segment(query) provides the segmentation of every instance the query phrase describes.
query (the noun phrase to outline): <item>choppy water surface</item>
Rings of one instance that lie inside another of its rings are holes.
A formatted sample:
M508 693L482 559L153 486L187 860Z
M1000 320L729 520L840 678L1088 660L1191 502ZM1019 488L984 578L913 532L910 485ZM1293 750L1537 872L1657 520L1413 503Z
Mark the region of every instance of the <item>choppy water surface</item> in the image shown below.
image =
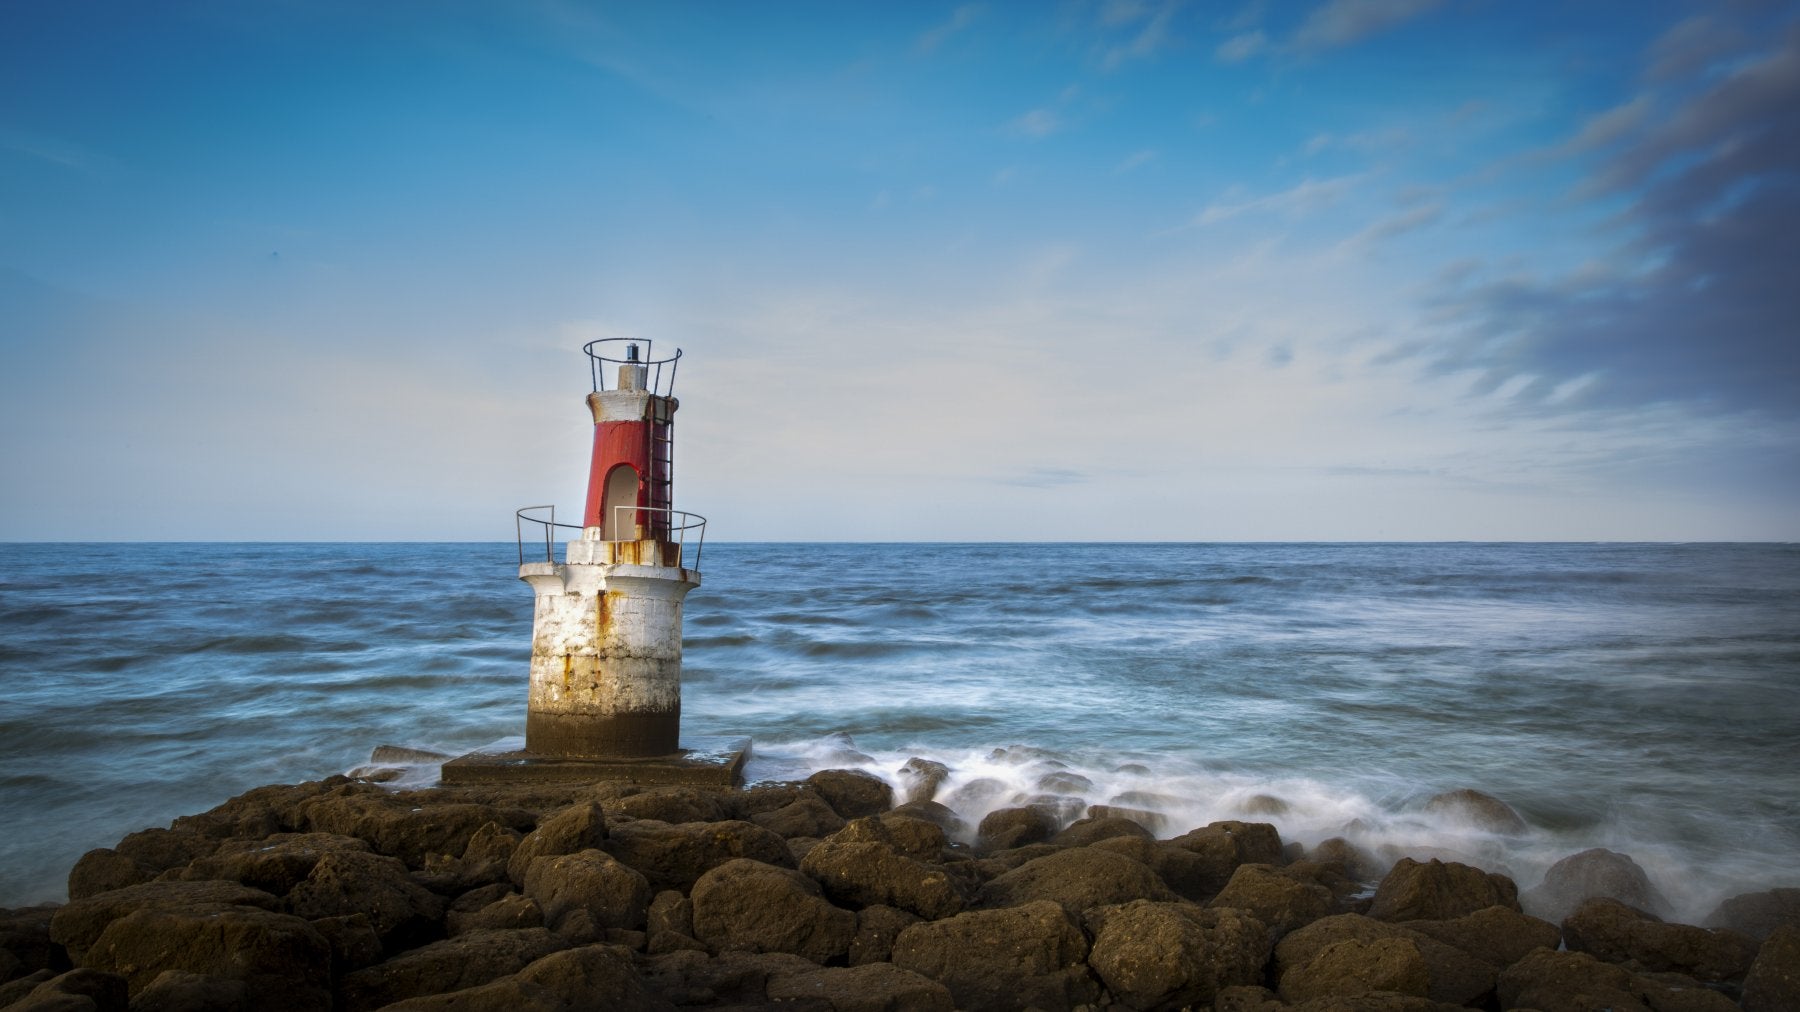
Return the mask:
M684 730L755 737L752 778L784 778L849 764L889 777L912 755L948 763L947 798L971 824L1058 770L1086 802L1125 801L1167 813L1173 833L1279 798L1286 812L1256 815L1308 844L1336 834L1390 852L1451 856L1508 872L1529 888L1553 860L1593 845L1631 853L1689 918L1728 894L1800 881L1800 547L1761 545L712 545L704 550L705 585L687 599ZM318 778L360 764L377 743L415 744L454 753L523 731L531 605L512 544L0 544L0 906L60 897L65 870L81 852L264 783ZM1468 786L1508 800L1531 825L1525 836L1501 837L1420 810L1431 793Z

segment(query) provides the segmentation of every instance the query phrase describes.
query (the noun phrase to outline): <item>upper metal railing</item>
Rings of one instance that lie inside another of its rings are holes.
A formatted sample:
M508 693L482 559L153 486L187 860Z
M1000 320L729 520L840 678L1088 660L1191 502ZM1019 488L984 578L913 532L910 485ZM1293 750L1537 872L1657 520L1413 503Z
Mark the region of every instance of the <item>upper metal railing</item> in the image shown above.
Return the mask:
M656 540L674 543L677 549L677 566L698 572L703 551L706 521L704 517L684 511L660 508L621 505L614 507L615 530L637 531L642 527L646 534L654 533ZM514 513L520 565L525 565L527 539L524 533L526 525L534 525L540 529L544 548L543 562L555 563L556 531L568 531L578 538L586 529L580 526L556 523L554 505L523 507ZM653 532L648 525L640 525L637 517L620 515L620 510L633 514L663 514L667 520L666 528L658 523ZM695 552L691 566L686 560L686 542L691 537L695 542ZM637 538L618 538L615 543L642 540ZM539 511L548 511L548 517L527 515ZM534 549L540 533L535 531L531 539Z
M674 354L660 360L654 358L651 339L609 338L588 342L583 349L590 359L593 390L597 392L618 389L618 366L644 366L645 374L644 389L657 396L671 396L681 351L677 349Z

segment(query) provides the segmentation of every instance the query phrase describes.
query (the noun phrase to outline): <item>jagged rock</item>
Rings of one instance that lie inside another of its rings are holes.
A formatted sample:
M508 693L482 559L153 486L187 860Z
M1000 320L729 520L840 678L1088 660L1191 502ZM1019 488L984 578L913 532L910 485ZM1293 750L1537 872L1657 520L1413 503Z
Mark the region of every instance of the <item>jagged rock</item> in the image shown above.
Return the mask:
M1743 983L1742 1006L1745 1012L1790 1012L1800 1008L1800 926L1785 924L1774 929L1763 943L1757 957Z
M227 800L208 812L176 818L170 827L172 831L217 838L239 838L260 839L276 833L302 831L305 827L304 806L318 798L358 794L377 795L384 793L378 786L351 783L346 777L334 776L324 780L292 785L271 785L257 788Z
M842 818L849 819L876 815L894 806L893 788L885 781L871 774L859 770L833 769L816 772L805 780Z
M571 854L540 857L533 860L525 876L524 895L537 902L546 925L560 933L584 937L570 931L569 914L584 911L596 930L619 929L636 930L644 927L653 892L645 876L610 855L594 848Z
M929 802L934 800L940 786L949 774L948 766L940 762L915 756L909 759L897 772L904 794L904 803Z
M1667 916L1671 909L1666 899L1649 881L1642 868L1628 856L1601 848L1595 848L1563 858L1549 868L1542 883L1521 896L1525 911L1554 922L1562 921L1588 898L1607 897L1659 916Z
M1137 1009L1172 1008L1209 1005L1222 988L1260 982L1269 952L1269 932L1263 923L1240 910L1208 910L1190 904L1137 900L1104 910L1087 962L1114 997Z
M1274 796L1266 794L1256 794L1245 799L1239 807L1245 814L1256 815L1283 815L1288 813L1291 807L1286 801Z
M350 1012L378 1009L405 999L468 989L518 972L543 957L568 947L567 942L543 928L476 931L451 939L435 942L345 976L340 987L343 1008Z
M771 976L766 985L767 998L772 1002L820 1001L835 1012L953 1012L954 1008L950 992L945 986L917 973L899 968L890 963L871 963L855 967L818 969L802 973L779 973Z
M325 794L302 803L297 809L309 831L357 837L367 841L376 852L401 859L410 868L421 868L428 854L462 854L474 834L491 821L512 828L526 828L533 820L527 811L445 800L445 796L418 791L389 794L373 787L377 794Z
M851 820L840 830L826 838L826 842L838 844L873 842L886 844L904 856L926 861L937 860L948 843L944 831L935 823L920 819L903 816L894 816L890 814L878 817L867 817Z
M986 809L1001 798L1010 793L1010 788L1002 781L989 777L980 777L964 783L950 791L943 799L946 805L954 810L965 811Z
M1538 949L1500 972L1496 989L1501 1009L1532 1009L1541 1012L1593 1012L1608 1008L1613 1012L1651 1012L1650 1008L1636 996L1633 975L1623 968L1599 961L1589 954Z
M1256 985L1226 987L1219 991L1214 1003L1214 1012L1284 1012L1290 1007L1277 999L1273 993L1264 987Z
M1075 821L1051 838L1050 842L1061 847L1082 847L1112 837L1125 835L1152 839L1152 834L1135 820L1118 817L1087 817Z
M892 963L942 983L950 990L957 1009L973 1012L1012 1010L1034 1005L1044 1009L1066 1008L1095 1000L1099 989L1087 969L1088 942L1079 925L1058 902L1040 901L1006 909L966 912L943 920L917 923L903 930L895 941Z
M1281 976L1279 990L1282 998L1290 1002L1303 1002L1325 997L1352 998L1376 992L1390 992L1425 997L1428 990L1428 973L1425 960L1411 940L1401 937L1389 937L1366 942L1350 939L1329 944L1303 966L1296 966Z
M848 952L849 965L857 966L869 963L884 963L891 959L894 941L905 928L921 922L921 918L907 911L884 905L870 905L857 913L857 932L852 939Z
M815 879L834 903L856 908L878 904L899 907L930 921L962 911L968 900L959 884L942 870L900 854L891 846L881 842L839 842L834 840L821 843L809 851L799 870Z
M1405 928L1356 914L1341 914L1320 919L1287 935L1276 947L1273 968L1275 979L1280 980L1290 972L1307 966L1327 948L1340 942L1353 941L1368 944L1389 939L1400 939L1409 942L1424 961L1427 982L1426 995L1433 1000L1454 1005L1481 1005L1494 988L1498 966L1457 948Z
M87 968L76 968L38 983L18 1001L6 1007L21 1012L80 1012L126 1012L129 1003L125 978L118 975Z
M1499 834L1518 835L1525 833L1528 827L1516 811L1500 799L1476 790L1460 789L1440 793L1428 799L1424 806L1424 812L1452 817L1480 829Z
M271 911L281 909L281 901L271 894L231 881L160 881L144 883L73 901L57 909L50 919L50 938L64 947L75 964L84 964L88 950L112 921L142 909L171 909L201 906L232 907L236 906L253 907Z
M1342 837L1334 837L1321 842L1306 855L1312 860L1339 865L1346 876L1360 882L1378 882L1392 868L1371 853L1350 843Z
M1164 832L1169 828L1167 815L1151 810L1127 806L1107 804L1109 805L1089 805L1085 811L1087 817L1093 819L1123 819L1137 824L1152 836Z
M69 969L66 952L51 937L51 921L58 908L54 903L39 906L11 909L0 909L0 952L15 961L7 973L0 975L0 979L7 979L45 969L53 969L59 972Z
M358 838L325 833L283 833L256 840L227 840L211 854L194 859L179 875L184 880L230 879L277 895L284 895L307 878L325 854L343 852L370 853L369 844Z
M660 954L646 960L642 972L647 986L655 993L683 1006L699 1005L759 1007L767 1000L766 983L776 976L809 973L819 969L817 964L789 953L755 953L731 951L708 957L705 953L685 950Z
M818 795L808 793L789 804L773 811L755 814L749 818L752 822L785 838L807 837L822 838L843 829L847 822Z
M451 911L446 917L447 933L452 937L478 930L513 929L545 926L544 913L538 902L528 896L512 892L474 911Z
M1333 894L1323 886L1298 880L1269 865L1261 864L1245 864L1238 867L1227 884L1207 905L1213 908L1233 908L1248 911L1265 924L1278 937L1329 914L1333 905Z
M993 907L1017 906L1043 900L1055 901L1075 914L1096 906L1125 903L1137 898L1171 902L1177 898L1148 866L1123 855L1094 848L1083 847L1059 851L1026 863L986 883L979 892L981 905Z
M834 906L825 899L817 883L799 872L749 859L734 859L704 873L692 889L694 936L719 951L782 952L798 955L817 963L845 956L856 929L856 918L853 912Z
M71 868L67 881L67 889L70 899L76 900L150 881L159 873L110 848L98 848L85 852Z
M663 890L653 897L647 912L646 932L653 937L659 933L669 931L688 936L693 934L692 901L676 890Z
M1757 956L1757 943L1748 936L1728 929L1711 930L1689 925L1665 923L1653 915L1606 897L1594 897L1582 903L1561 925L1565 943L1571 951L1587 952L1611 963L1632 962L1653 972L1675 971L1707 982L1741 979Z
M330 947L333 977L340 977L345 974L379 962L384 954L381 939L369 915L361 912L314 919L310 922Z
M0 1009L6 1009L23 1000L38 986L57 977L60 971L44 968L0 985Z
M1180 897L1195 902L1204 903L1218 893L1228 879L1217 878L1215 865L1205 858L1186 849L1142 837L1130 836L1116 836L1099 841L1088 846L1122 854L1148 865L1168 887Z
M1283 862L1283 845L1275 826L1265 823L1249 823L1233 820L1222 820L1197 828L1165 842L1191 851L1230 862L1232 871L1239 864L1263 864L1278 865Z
M515 845L507 860L507 875L516 884L522 884L532 864L537 858L575 853L584 850L603 847L608 835L605 813L599 804L589 801L571 805L558 811L542 821Z
M590 1009L616 1009L643 1012L673 1011L674 1005L648 991L633 966L629 953L620 947L596 944L551 953L512 975L462 990L407 999L387 1007L386 1012L561 1012Z
M1557 949L1562 935L1558 926L1507 907L1493 906L1459 918L1444 920L1418 920L1401 922L1399 926L1442 942L1499 967L1514 963L1536 948Z
M388 951L408 948L438 934L438 924L444 913L443 900L409 879L407 869L398 859L355 850L324 851L316 860L308 876L291 889L286 900L293 913L308 919L366 913Z
M130 1005L132 1012L236 1012L250 1007L246 986L242 980L202 975L179 970L168 970L161 973L140 991Z
M903 818L922 821L937 825L949 838L972 839L973 831L957 814L946 806L934 801L911 801L895 807L882 815L883 822L892 823Z
M525 836L521 832L491 821L474 832L460 857L466 862L495 862L505 869Z
M731 860L745 858L780 867L791 867L793 861L785 841L779 836L750 822L730 821L673 825L653 820L639 820L612 827L604 849L645 876L654 890L672 889L687 892L704 873Z
M1434 859L1423 864L1410 858L1402 858L1381 882L1374 896L1368 915L1377 919L1393 921L1454 919L1495 905L1518 909L1516 889L1509 878L1466 865Z
M669 930L648 932L644 952L654 955L684 950L689 950L705 953L712 951L704 943L686 933Z
M811 787L801 783L765 783L728 793L732 811L726 818L748 819L757 814L772 812L793 803L805 796L820 797L819 793Z
M1701 926L1711 928L1727 928L1741 932L1759 941L1765 940L1781 925L1800 926L1800 888L1777 888L1765 891L1738 895L1724 901L1701 922Z
M612 801L606 807L612 815L641 819L649 819L676 824L680 823L725 821L735 817L729 797L722 791L680 787L667 787L654 789Z
M125 977L133 993L145 988L167 969L242 980L250 1003L265 1007L328 1009L331 999L324 987L331 965L331 946L316 929L301 917L253 907L197 902L176 907L141 906L111 921L86 951L82 964Z
M1057 831L1057 820L1052 813L1039 806L995 809L982 819L977 830L977 848L984 852L1012 849L1024 845L1048 841Z

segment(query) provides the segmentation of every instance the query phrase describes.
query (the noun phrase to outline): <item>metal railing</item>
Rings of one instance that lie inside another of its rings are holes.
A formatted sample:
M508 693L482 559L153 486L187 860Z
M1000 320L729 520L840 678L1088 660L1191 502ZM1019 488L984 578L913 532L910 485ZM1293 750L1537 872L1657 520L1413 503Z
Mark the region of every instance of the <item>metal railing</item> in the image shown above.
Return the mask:
M665 397L671 396L677 367L682 354L677 348L672 356L659 360L654 358L651 339L609 338L587 342L583 349L590 359L590 368L594 392L617 389L617 369L607 370L608 366L640 366L646 369L645 390L656 396Z
M667 520L666 527L658 524L652 532L656 540L673 542L677 548L677 565L698 572L703 551L706 521L704 517L684 511L653 507L621 505L614 507L614 530L637 530L651 525L640 524L637 516L620 516L618 510L635 514L663 514ZM523 507L514 514L520 566L525 564L525 525L535 525L540 528L544 547L543 562L555 563L556 531L572 531L577 538L586 530L581 526L556 523L554 505ZM686 563L686 542L690 536L695 539L695 553L691 566ZM548 510L548 517L527 515ZM613 539L617 542L641 540L636 538ZM535 547L538 535L535 531L531 539Z

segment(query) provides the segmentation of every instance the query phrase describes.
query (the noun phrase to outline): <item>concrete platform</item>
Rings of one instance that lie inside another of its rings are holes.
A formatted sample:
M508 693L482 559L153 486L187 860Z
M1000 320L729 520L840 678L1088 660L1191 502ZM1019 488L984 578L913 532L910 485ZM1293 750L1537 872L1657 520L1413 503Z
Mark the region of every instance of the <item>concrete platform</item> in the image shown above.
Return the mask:
M672 785L714 787L735 787L741 785L743 768L751 752L751 741L748 737L700 736L684 739L680 752L658 757L577 759L545 756L525 751L523 736L503 739L442 764L441 782L447 784L550 782L621 782L645 785Z

